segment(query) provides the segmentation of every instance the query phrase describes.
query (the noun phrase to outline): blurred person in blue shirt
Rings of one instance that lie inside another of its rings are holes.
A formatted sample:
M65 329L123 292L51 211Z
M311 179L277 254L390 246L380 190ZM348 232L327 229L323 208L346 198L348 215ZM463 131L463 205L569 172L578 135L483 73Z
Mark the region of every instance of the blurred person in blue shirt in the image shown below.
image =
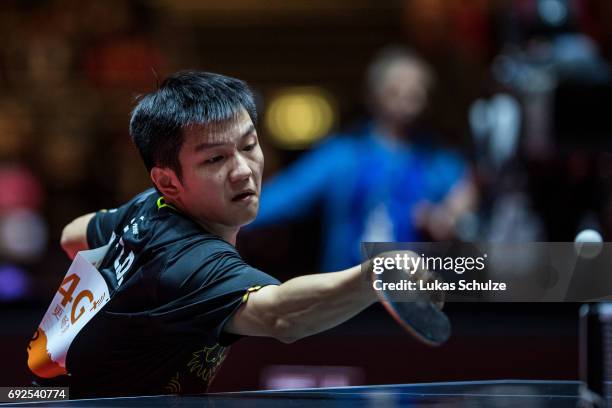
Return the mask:
M360 242L414 242L422 239L445 240L455 238L454 228L459 218L474 205L475 191L470 180L466 161L458 154L437 146L432 136L416 129L415 123L427 107L431 89L435 81L433 72L427 63L411 51L398 47L383 49L369 67L367 79L368 102L373 119L356 133L334 135L304 155L295 163L264 185L259 215L253 225L255 227L291 221L308 215L317 205L322 204L323 217L322 258L322 269L329 272L361 262Z

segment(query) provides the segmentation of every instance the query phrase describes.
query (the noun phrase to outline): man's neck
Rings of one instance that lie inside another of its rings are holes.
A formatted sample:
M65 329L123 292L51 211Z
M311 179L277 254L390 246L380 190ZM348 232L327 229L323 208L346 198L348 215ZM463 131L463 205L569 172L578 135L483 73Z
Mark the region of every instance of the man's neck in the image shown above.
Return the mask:
M240 227L230 227L217 223L210 222L206 220L200 219L188 213L180 201L175 201L165 198L165 201L182 214L186 216L199 225L206 231L221 238L229 243L233 246L235 246L237 237Z

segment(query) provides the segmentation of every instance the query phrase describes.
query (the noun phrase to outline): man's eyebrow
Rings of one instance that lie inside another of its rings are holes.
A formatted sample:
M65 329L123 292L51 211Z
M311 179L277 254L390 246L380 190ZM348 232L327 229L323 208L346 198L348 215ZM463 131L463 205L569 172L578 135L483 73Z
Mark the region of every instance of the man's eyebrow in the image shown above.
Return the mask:
M204 142L199 144L194 148L195 152L199 152L207 149L222 146L228 144L226 143L212 143ZM240 139L241 139L251 134L255 131L255 127L252 123L247 129L240 137Z

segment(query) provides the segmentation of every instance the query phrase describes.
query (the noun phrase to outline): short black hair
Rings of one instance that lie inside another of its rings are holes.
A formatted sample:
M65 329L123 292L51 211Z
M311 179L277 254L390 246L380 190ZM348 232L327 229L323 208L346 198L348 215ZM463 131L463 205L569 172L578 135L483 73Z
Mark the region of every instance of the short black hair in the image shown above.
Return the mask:
M226 121L238 115L244 108L247 112L254 124L257 120L257 112L252 92L244 81L215 73L194 71L180 71L166 78L156 91L142 96L132 113L130 123L130 134L149 172L155 166L171 168L181 180L182 174L179 158L179 152L183 142L183 130L186 126L196 124L206 125Z

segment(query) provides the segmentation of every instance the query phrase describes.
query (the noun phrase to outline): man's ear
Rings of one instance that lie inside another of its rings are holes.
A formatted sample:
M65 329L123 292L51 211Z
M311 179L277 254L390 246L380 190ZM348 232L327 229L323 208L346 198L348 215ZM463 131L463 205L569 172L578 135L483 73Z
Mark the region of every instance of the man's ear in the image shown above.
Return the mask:
M153 182L157 188L166 198L173 199L177 198L182 189L182 185L174 171L168 168L162 168L157 166L152 168L150 172L150 176Z

